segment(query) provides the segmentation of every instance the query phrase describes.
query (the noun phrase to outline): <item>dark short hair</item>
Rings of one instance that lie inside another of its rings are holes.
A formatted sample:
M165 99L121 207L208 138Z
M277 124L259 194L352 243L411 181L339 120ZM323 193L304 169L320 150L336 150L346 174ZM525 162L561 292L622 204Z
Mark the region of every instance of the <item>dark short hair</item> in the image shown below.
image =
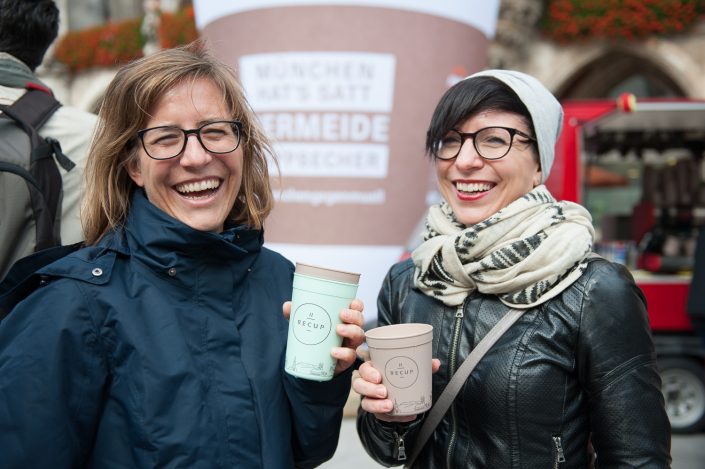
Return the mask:
M24 63L33 71L40 65L48 48L57 37L59 25L59 11L53 0L0 0L0 51L10 54Z
M523 116L530 127L531 133L534 134L533 124L529 111L516 94L510 87L493 77L480 76L462 80L447 90L441 98L435 109L428 128L425 147L428 155L433 157L433 147L435 142L442 138L450 131L469 118L482 112L490 110L511 112Z

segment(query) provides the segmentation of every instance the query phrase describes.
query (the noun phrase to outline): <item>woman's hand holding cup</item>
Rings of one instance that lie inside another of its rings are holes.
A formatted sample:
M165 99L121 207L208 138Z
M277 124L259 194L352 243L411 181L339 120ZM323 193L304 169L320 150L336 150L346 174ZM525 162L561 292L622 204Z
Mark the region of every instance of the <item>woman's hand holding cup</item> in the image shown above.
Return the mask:
M341 347L335 347L331 349L331 354L336 360L334 375L336 376L349 368L355 361L357 356L356 349L365 341L365 336L363 328L364 318L363 311L364 307L363 302L359 299L354 299L351 303L348 309L344 309L340 311L340 316L341 324L336 324L336 333L343 339ZM286 301L283 306L283 311L285 318L289 319L291 312L291 301Z
M336 325L336 333L343 338L341 347L336 347L332 349L331 354L336 359L335 376L346 370L355 362L357 355L356 350L365 341L365 335L362 327L364 322L363 308L364 308L363 302L359 299L354 299L351 303L349 309L345 309L341 310L340 315L341 324Z
M356 379L352 383L353 390L362 396L361 406L363 410L373 414L380 420L388 422L407 422L415 420L418 415L413 415L393 416L388 414L393 410L394 406L393 402L387 398L388 394L387 388L382 383L382 374L369 361L361 365L358 371L360 377ZM436 359L432 359L432 372L436 373L440 367L440 360Z

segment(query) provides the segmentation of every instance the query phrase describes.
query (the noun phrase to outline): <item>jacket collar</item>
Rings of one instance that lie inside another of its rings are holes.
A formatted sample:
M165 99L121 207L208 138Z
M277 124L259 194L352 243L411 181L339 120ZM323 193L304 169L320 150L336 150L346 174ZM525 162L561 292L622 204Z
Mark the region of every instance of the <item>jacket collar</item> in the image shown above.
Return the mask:
M43 83L37 79L28 66L8 53L0 52L0 86L5 86L15 88L38 88L50 92L48 87Z
M197 264L222 263L235 263L247 269L253 263L263 244L263 232L241 225L229 228L220 234L195 230L167 214L155 206L147 199L143 190L139 189L133 193L130 211L124 228L114 233L110 238L105 240L110 249L135 257L155 269L168 271L175 268L177 272Z

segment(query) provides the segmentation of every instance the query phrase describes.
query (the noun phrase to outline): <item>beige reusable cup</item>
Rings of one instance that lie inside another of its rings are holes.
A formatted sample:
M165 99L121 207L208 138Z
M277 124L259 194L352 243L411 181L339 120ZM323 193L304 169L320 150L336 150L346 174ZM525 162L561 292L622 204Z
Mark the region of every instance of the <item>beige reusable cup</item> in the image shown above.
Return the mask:
M285 363L285 372L298 377L318 381L326 381L333 378L336 361L331 355L331 348L341 346L342 338L335 332L336 325L340 323L340 310L348 307L356 295L360 274L331 269L307 264L297 263L294 275L293 285L291 317L290 318Z
M427 324L413 323L405 323L385 326L372 329L366 332L366 339L373 366L382 373L383 378L382 382L388 390L388 398L392 400L395 408L388 414L395 416L412 415L424 412L432 406L432 349L433 327Z

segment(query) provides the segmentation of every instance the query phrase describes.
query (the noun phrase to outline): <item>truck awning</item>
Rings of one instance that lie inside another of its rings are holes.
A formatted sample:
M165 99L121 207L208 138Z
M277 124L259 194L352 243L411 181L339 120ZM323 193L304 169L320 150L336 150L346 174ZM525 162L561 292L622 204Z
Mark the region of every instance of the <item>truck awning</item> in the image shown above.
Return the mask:
M648 148L659 150L671 148L687 148L701 155L705 147L705 101L638 101L634 111L623 111L618 109L584 124L584 141L587 149L599 154L616 149L623 152Z

